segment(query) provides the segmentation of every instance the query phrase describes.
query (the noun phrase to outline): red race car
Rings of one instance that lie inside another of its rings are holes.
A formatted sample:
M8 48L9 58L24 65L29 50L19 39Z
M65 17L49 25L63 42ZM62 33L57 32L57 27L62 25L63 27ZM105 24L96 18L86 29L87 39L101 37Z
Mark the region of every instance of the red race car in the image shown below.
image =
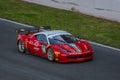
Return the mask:
M50 27L42 27L38 29L33 28L29 29L20 29L16 30L18 34L18 40L17 42L18 50L23 53L26 53L26 51L29 51L29 53L34 54L36 54L43 57L48 58L48 60L52 61L63 62L81 62L91 60L93 59L93 55L94 51L93 47L86 41L75 37L71 34L65 31L59 30L51 30Z

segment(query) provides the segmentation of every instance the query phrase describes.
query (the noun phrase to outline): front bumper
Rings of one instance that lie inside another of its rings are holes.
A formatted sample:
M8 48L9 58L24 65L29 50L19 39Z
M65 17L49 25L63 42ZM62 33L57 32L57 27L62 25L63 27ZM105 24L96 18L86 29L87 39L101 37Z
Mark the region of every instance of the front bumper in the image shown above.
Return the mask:
M55 60L58 62L82 62L90 60L94 59L93 58L93 53L95 52L91 51L86 51L86 52L75 54L76 53L70 54L61 54L57 56L56 56Z

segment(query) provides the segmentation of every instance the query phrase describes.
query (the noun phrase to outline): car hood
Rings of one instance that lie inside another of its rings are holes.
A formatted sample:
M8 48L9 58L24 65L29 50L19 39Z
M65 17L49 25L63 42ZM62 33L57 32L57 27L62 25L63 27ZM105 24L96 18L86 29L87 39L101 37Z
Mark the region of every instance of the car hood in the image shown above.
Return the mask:
M92 46L86 41L80 40L82 41L74 42L76 43L64 44L56 44L56 47L60 49L61 50L68 51L66 52L73 53L79 53L88 51L90 48L92 51Z
M61 47L62 49L68 51L66 52L75 53L81 52L81 49L78 47L80 46L78 46L74 43L70 43L72 44L60 44L58 45L60 49Z

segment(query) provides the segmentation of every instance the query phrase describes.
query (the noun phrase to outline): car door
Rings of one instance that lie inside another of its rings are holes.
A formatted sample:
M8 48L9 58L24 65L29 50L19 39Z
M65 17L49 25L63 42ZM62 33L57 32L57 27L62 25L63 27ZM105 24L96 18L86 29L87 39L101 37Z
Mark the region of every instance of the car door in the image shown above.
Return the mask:
M46 35L42 34L38 34L37 36L36 34L36 40L34 44L34 48L37 54L42 56L45 57L46 55L46 47L48 44L47 38Z

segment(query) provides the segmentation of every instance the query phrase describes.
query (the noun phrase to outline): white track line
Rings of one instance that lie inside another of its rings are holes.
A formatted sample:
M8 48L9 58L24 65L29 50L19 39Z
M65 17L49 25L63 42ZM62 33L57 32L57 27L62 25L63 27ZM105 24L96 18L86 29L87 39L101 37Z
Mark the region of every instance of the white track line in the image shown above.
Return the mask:
M89 40L90 43L95 45L107 48L118 51L120 51L120 49L112 47L105 45L97 43L90 41ZM13 21L1 18L0 19L1 20L5 21L16 24L23 26L30 27L35 27L33 26L32 26L20 23Z
M90 41L89 40L90 43L96 45L107 48L118 51L120 51L120 49L118 48L113 47L105 45L98 43Z
M35 27L33 26L32 26L25 24L20 23L13 21L1 18L0 19L1 20L5 21L16 24L23 26L30 27Z

